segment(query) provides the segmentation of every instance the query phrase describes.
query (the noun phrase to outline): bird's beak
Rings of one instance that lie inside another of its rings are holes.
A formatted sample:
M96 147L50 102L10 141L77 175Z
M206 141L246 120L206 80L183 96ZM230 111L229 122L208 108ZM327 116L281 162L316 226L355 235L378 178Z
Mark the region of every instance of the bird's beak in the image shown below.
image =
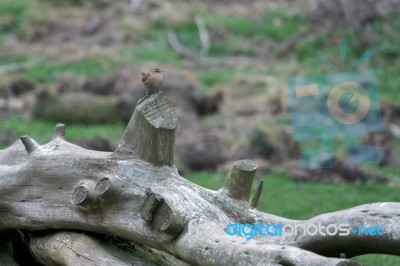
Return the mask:
M163 70L161 70L161 72L166 72Z

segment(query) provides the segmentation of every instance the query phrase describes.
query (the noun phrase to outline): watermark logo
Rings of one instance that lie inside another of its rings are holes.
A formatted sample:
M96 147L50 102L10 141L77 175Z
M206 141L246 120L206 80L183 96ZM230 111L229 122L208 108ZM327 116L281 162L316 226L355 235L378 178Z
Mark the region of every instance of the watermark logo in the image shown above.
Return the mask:
M381 156L379 150L369 145L361 145L358 141L359 137L365 133L379 131L382 127L379 101L377 87L376 74L374 70L353 70L372 55L371 50L367 50L363 55L348 67L348 71L313 77L300 77L287 80L287 90L293 138L297 141L320 140L320 145L317 149L303 151L299 159L299 166L306 168L328 168L332 167L333 150L332 145L332 139L340 137L346 137L348 141L348 150L347 163L364 163L368 162L379 163ZM346 66L346 58L347 42L343 39L340 45L342 68ZM334 69L340 68L322 54L318 53L316 58Z
M226 226L225 231L229 236L242 236L246 237L246 240L250 240L257 236L283 237L281 238L286 239L296 236L314 236L318 234L322 236L348 236L351 234L359 236L384 236L384 229L380 226L361 226L352 228L349 224L334 224L322 225L321 223L315 224L307 224L307 225L295 223L291 224L284 224L281 222L275 223L271 223L264 225L260 222L253 224L242 224L235 222Z

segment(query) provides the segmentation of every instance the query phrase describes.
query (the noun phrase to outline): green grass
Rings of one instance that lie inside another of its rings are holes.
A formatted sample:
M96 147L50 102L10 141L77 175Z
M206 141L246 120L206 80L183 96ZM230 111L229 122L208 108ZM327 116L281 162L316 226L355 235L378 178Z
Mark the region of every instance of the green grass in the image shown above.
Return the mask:
M331 212L364 204L373 202L390 201L395 201L400 202L400 193L398 193L398 187L391 187L386 184L369 184L353 185L341 184L319 183L296 183L290 180L284 172L277 172L264 177L265 186L258 210L293 219L306 219L325 212ZM193 182L211 189L217 190L223 185L225 174L215 173L191 173L186 177ZM254 182L253 193L254 193L258 182Z
M394 256L377 254L370 254L368 255L364 255L356 257L354 259L360 262L365 263L372 266L374 265L391 266L396 266L400 265L400 259L398 256Z
M201 45L198 35L196 24L192 21L185 22L181 24L170 26L166 21L160 20L148 20L146 33L141 44L134 49L134 52L137 59L142 61L149 60L175 64L179 61L180 57L177 52L173 50L168 41L167 34L168 31L174 31L179 42L194 53L199 53Z
M398 90L398 84L400 84L400 76L397 74L400 73L400 61L394 64L383 65L377 68L376 69L377 75L378 89L380 100L381 102L392 103L398 103L400 100L400 94Z
M400 197L399 188L390 186L385 184L365 184L359 185L337 184L307 183L296 183L290 180L284 172L275 172L264 177L264 188L262 196L259 203L259 210L265 212L292 219L307 219L320 214L328 212L332 212L360 205L374 202L393 201L400 202ZM224 180L226 174L216 173L190 173L185 177L191 181L202 186L210 189L217 190L222 187ZM359 261L373 265L395 266L400 265L400 257L384 255L364 255L356 258ZM254 194L258 182L256 180L252 192Z
M47 5L46 5L39 1L21 0L1 0L0 5L0 34L12 34L21 39L26 40L32 40L41 35L42 26L46 24L47 17L46 15L49 11Z
M232 80L235 75L235 71L228 69L216 68L212 68L206 70L201 73L200 77L203 84L208 87L211 87L216 84L222 83L226 83Z
M22 55L3 55L1 56L0 57L0 66L2 66L11 64L20 63L24 62L29 61L30 58L28 56Z
M25 0L2 0L0 7L0 33L14 33L18 35L23 34L22 26L24 21L28 15L30 7L29 1Z
M145 36L145 44L147 49L148 44L157 46L164 54L168 53L163 45L165 41L160 39L165 37L167 31L171 31L175 32L179 42L194 53L199 53L201 46L198 30L194 17L198 16L203 18L209 33L211 40L211 46L209 52L209 57L221 57L229 55L251 56L255 56L254 46L260 44L266 40L275 43L286 40L294 34L304 20L298 13L288 15L285 8L266 9L264 16L256 18L251 18L247 16L235 15L225 15L215 14L204 9L196 10L190 20L177 23L163 18L157 19L149 19ZM153 54L140 52L142 58L151 59ZM156 60L160 52L156 50L155 54ZM144 49L139 47L138 49Z
M28 135L37 141L42 144L46 143L51 140L56 123L50 123L52 122L38 120L32 121L23 118L19 116L13 116L8 120L0 122L0 132L6 129L10 129L13 136L16 141L21 136ZM72 141L82 139L89 139L97 136L111 139L115 141L120 140L125 130L126 125L121 123L115 124L88 125L76 124L66 125L66 132L67 130L66 141ZM5 148L4 146L0 148Z
M143 62L149 60L155 61L163 63L167 63L171 65L178 62L179 57L168 45L166 39L166 35L164 36L160 36L161 41L157 42L145 42L141 44L133 50L134 55L136 60Z
M200 16L204 17L206 23L211 30L215 27L221 27L231 34L236 36L240 36L243 40L250 38L254 38L258 39L257 36L278 41L282 41L288 38L296 32L301 22L305 22L299 14L286 15L288 11L284 8L270 8L265 11L265 15L260 18L251 18L247 16L231 15L218 15L207 12L200 12Z
M101 56L96 57L92 57L84 58L78 61L70 62L66 63L53 59L36 59L40 62L38 64L24 72L20 76L28 79L32 81L40 84L51 83L56 81L59 76L66 73L70 73L92 77L96 77L101 75L105 73L109 73L115 70L119 64L118 62L114 62L112 59Z

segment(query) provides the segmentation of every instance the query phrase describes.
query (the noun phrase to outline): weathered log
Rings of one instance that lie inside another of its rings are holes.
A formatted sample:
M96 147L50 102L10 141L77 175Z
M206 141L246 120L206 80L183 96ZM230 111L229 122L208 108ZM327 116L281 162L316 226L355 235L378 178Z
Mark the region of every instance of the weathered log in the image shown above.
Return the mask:
M51 233L41 236L30 236L28 243L29 249L31 253L37 261L46 266L61 265L86 266L95 265L116 266L114 265L122 266L141 265L145 266L149 265L149 261L133 253L118 248L105 241L100 241L90 236L79 233L67 231L59 231L61 232ZM160 256L157 257L147 252L148 257L152 258L165 265L172 265L165 259Z
M303 265L313 265L317 266L324 265L346 265L350 266L355 265L361 265L360 263L350 260L335 258L329 258L321 256L306 250L291 246L282 245L278 245L270 241L248 241L241 237L233 237L226 234L223 235L219 233L225 229L220 224L212 223L206 224L198 224L196 230L191 230L191 234L184 235L180 240L176 249L179 256L187 258L187 262L196 265L254 265L258 266L273 265L279 266L288 265L292 266Z
M325 226L332 224L336 225L345 224L350 225L349 229L364 227L369 228L372 226L382 228L383 237L377 234L376 230L371 234L367 233L364 229L357 233L352 233L346 237L337 235L330 236L317 234L313 236L305 236L293 237L288 244L312 251L325 256L334 257L340 257L341 252L348 258L364 254L377 253L399 255L400 251L400 245L396 239L400 238L399 224L400 212L400 203L388 202L367 204L344 210L320 215L303 222L302 225L306 226L311 224Z
M400 255L400 203L385 203L362 206L335 213L321 215L305 221L295 221L261 212L251 207L249 200L250 190L256 168L253 162L247 161L235 163L222 189L218 191L208 190L192 183L178 175L177 170L173 165L173 147L176 118L172 108L163 93L157 93L139 103L117 150L113 153L87 150L67 142L58 136L46 144L39 146L31 138L24 138L25 143L15 143L0 153L0 230L21 229L35 230L52 229L67 229L91 231L103 234L110 234L170 253L186 262L201 265L355 265L358 263L339 258L344 253L347 257L368 253L380 253ZM351 228L361 224L372 225L378 224L389 232L378 238L356 237L337 238L324 235L288 238L278 237L256 237L248 242L241 236L229 236L225 231L226 225L237 221L250 224L260 222L264 224L275 223L308 225L315 222L328 223L348 223ZM331 255L338 258L328 258L320 255ZM361 251L357 245L362 245Z

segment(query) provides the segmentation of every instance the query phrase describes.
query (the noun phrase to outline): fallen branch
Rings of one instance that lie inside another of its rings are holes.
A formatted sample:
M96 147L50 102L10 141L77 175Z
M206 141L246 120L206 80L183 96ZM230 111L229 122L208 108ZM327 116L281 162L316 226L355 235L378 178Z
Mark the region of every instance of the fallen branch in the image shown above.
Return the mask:
M324 214L305 221L292 220L261 212L252 207L249 201L256 167L252 161L240 161L235 163L227 178L223 188L217 191L208 190L192 183L179 175L174 165L174 132L177 125L177 119L172 107L163 93L159 92L139 102L117 150L112 153L87 150L64 140L64 125L57 125L53 139L49 143L41 145L27 136L0 152L0 231L17 229L34 230L56 229L69 230L81 230L114 235L120 238L131 240L146 246L167 252L187 263L201 265L360 265L356 262L341 258L343 253L347 257L369 253L400 255L400 203L381 203L361 206L339 212ZM246 224L260 223L307 224L319 222L325 225L329 223L346 223L352 228L362 225L381 225L387 233L377 237L349 236L340 238L327 235L300 237L257 237L247 242L243 236L230 236L225 231L226 226L234 221ZM63 261L56 254L65 254L69 257L82 249L78 243L54 241L51 236L45 239L34 239L37 260ZM108 250L96 245L92 250L108 254ZM67 264L82 262L63 262ZM88 258L79 258L87 262ZM56 248L49 251L47 247ZM260 190L255 198L259 197Z

